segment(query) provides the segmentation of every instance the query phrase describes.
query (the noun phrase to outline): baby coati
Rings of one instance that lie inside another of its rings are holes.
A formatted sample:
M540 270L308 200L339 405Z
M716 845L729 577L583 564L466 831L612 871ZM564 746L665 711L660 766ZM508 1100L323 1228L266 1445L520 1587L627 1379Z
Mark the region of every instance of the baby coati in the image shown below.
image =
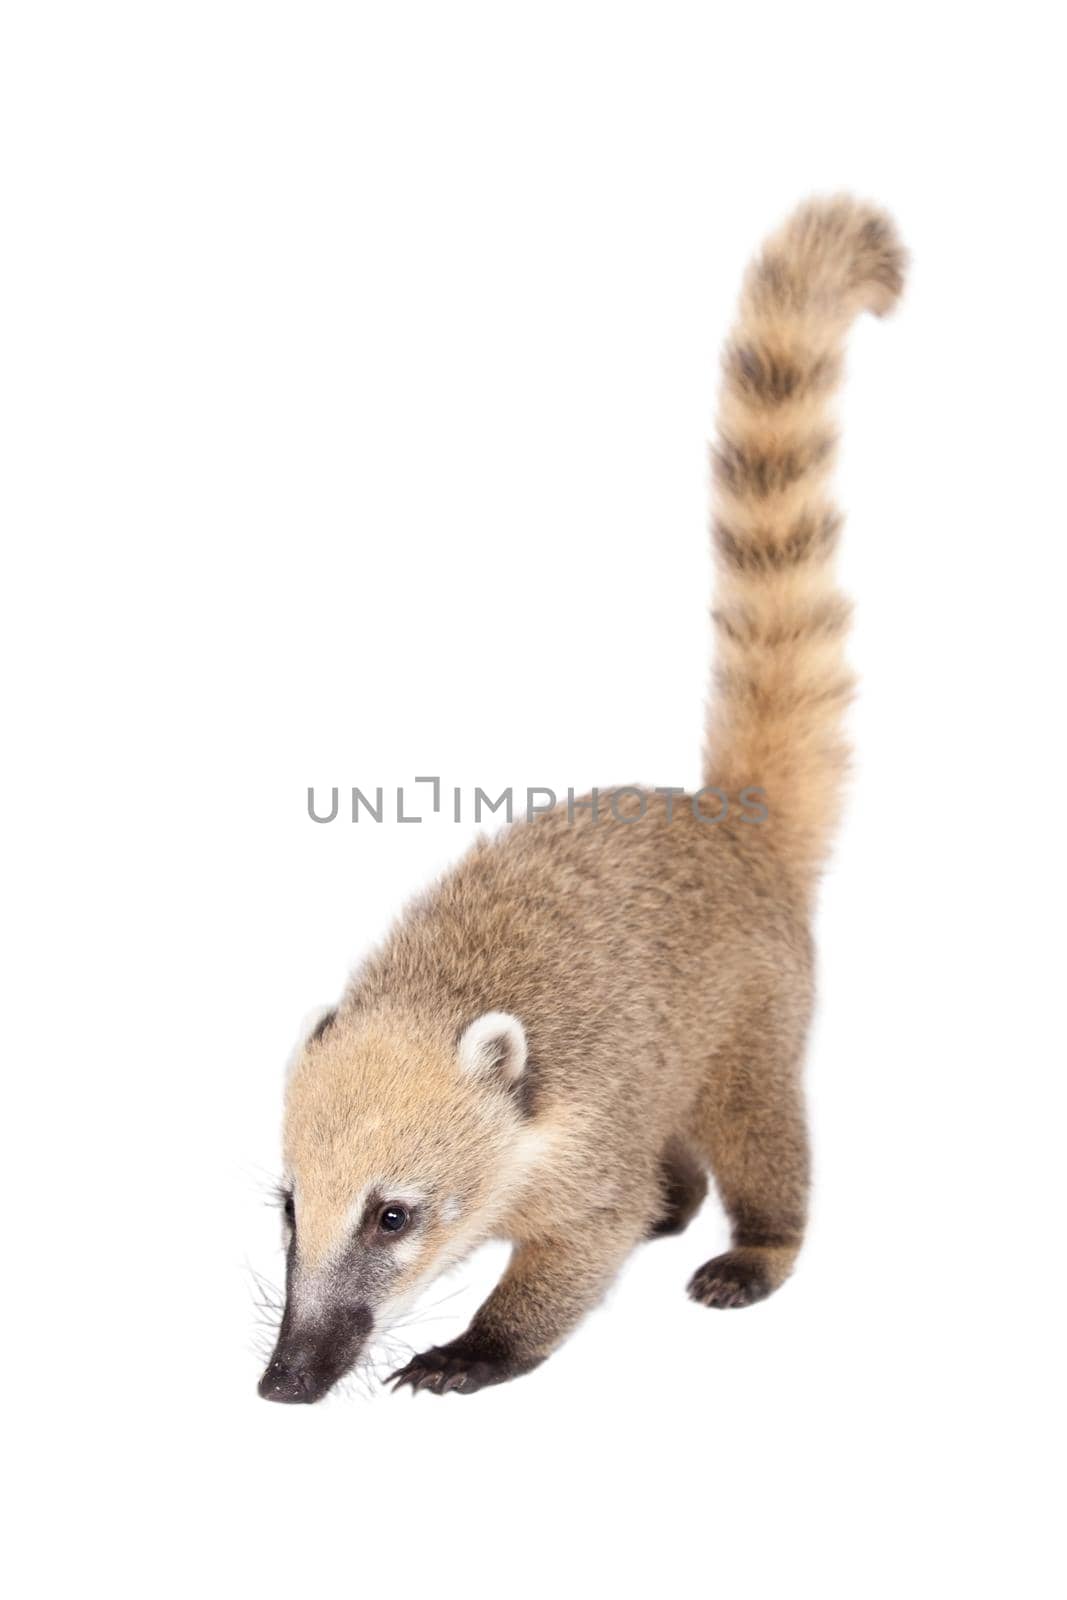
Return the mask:
M313 1402L356 1362L366 1344L427 1281L491 1237L514 1244L506 1273L460 1338L417 1356L392 1377L395 1384L465 1394L531 1371L566 1338L642 1239L686 1228L713 1176L732 1225L732 1248L696 1269L688 1293L705 1307L743 1307L773 1292L793 1269L804 1230L809 1162L800 1077L812 1002L811 900L837 819L847 754L841 724L852 686L842 655L850 608L833 583L833 559L841 522L826 489L835 443L831 412L848 324L863 308L883 314L901 292L904 257L889 220L843 197L802 206L750 266L724 362L718 445L714 451L717 657L702 797L627 788L518 823L476 846L439 884L415 902L304 1045L288 1080L284 1141L288 1292L276 1348L259 1386L266 1399ZM721 803L758 789L761 807Z

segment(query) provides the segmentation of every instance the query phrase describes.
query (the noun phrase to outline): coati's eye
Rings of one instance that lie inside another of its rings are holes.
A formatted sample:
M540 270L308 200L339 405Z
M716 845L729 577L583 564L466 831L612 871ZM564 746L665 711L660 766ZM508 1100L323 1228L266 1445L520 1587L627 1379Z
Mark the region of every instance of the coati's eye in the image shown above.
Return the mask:
M379 1216L379 1225L382 1230L391 1233L398 1233L405 1228L409 1220L409 1214L405 1207L394 1204L384 1206Z
M295 1204L293 1194L290 1190L283 1193L283 1210L285 1218L290 1227L295 1226Z

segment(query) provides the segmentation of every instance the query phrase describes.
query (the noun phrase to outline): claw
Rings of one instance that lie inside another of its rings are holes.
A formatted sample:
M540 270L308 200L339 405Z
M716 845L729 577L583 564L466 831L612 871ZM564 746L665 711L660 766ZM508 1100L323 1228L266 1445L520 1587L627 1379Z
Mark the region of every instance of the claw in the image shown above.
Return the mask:
M459 1348L435 1348L416 1356L384 1381L396 1392L407 1384L414 1394L424 1389L439 1395L452 1392L468 1395L489 1384L500 1382L513 1375L461 1344Z

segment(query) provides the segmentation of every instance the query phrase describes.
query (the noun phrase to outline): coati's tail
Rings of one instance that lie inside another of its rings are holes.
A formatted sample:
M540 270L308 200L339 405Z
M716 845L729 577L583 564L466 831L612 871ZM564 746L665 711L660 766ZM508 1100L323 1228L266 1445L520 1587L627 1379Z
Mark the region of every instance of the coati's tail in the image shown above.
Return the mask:
M717 447L714 453L717 671L709 725L705 781L735 795L747 785L764 789L769 818L764 825L797 880L810 885L826 855L838 815L848 752L841 724L853 684L842 653L851 609L835 585L832 567L841 519L829 496L827 482L836 446L831 402L839 383L844 339L854 317L865 308L881 315L892 307L902 288L905 257L889 219L873 208L841 197L803 205L767 244L746 275L735 329L725 352Z

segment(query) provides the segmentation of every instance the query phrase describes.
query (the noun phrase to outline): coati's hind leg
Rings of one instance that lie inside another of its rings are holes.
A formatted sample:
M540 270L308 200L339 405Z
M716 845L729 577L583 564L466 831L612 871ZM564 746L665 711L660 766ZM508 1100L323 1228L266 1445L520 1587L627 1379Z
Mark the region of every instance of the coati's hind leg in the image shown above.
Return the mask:
M682 1139L675 1137L668 1141L661 1159L661 1181L663 1193L663 1210L649 1230L650 1238L678 1234L684 1231L703 1203L707 1193L708 1179L705 1166Z
M798 1063L792 1062L778 1071L764 1063L757 1069L739 1068L726 1095L710 1097L702 1112L698 1138L709 1159L732 1229L732 1249L700 1266L688 1286L689 1295L700 1304L718 1308L742 1307L766 1297L789 1276L801 1246L806 1215L809 1168L808 1145Z

